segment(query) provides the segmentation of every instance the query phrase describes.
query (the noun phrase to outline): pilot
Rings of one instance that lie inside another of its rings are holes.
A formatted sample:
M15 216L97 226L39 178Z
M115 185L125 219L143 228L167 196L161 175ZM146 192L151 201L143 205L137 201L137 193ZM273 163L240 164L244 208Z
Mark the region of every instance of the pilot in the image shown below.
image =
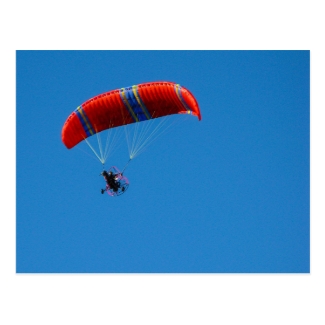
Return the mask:
M111 171L107 173L108 172L104 170L101 174L104 178L109 188L113 189L114 192L117 192L119 188L119 183L117 181L117 175L114 175ZM106 191L102 189L101 192L102 194Z

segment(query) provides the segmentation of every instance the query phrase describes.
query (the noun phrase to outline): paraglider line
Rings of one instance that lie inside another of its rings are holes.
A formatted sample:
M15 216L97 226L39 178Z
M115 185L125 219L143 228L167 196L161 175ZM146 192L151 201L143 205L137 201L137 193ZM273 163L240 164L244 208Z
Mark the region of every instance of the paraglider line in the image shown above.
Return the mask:
M84 138L85 142L87 143L90 148L94 153L101 163L103 163L102 159L100 158L95 150L90 144L86 138Z
M121 173L122 176L126 168L132 159L131 157L123 169Z

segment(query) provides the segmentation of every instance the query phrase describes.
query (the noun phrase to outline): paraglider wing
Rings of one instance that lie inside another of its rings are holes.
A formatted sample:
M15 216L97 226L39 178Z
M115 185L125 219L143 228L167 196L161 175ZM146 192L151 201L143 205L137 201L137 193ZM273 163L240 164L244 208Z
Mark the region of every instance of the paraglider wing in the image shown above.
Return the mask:
M64 125L62 131L62 141L69 150L85 139L97 133L107 129L166 116L174 114L191 114L198 117L201 121L201 115L199 107L196 100L189 90L177 84L170 82L150 82L115 90L104 93L88 100L81 105L69 116Z

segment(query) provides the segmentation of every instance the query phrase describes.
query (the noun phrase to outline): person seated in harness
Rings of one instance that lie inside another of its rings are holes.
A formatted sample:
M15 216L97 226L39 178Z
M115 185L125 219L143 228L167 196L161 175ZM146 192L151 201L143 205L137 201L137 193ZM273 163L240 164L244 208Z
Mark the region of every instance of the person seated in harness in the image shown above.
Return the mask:
M115 192L117 192L120 186L117 175L115 175L111 172L112 171L108 172L104 170L101 174L104 178L107 184L107 186ZM102 195L105 191L103 188L101 191Z

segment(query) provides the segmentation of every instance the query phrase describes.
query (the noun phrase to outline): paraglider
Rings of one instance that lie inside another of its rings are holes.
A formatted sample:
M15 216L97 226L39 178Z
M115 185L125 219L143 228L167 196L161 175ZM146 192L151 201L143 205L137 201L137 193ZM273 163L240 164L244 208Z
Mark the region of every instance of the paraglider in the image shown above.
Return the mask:
M105 190L110 196L118 196L124 193L127 189L129 185L128 179L114 166L113 166L107 171L103 170L101 174L104 178L106 182L106 189L101 189L101 193L104 194Z
M141 153L157 136L157 132L161 129L162 124L166 124L167 128L171 125L163 120L170 116L178 114L186 114L195 116L201 121L201 113L197 102L195 98L188 89L172 82L161 81L163 82L150 82L110 91L94 97L86 101L70 114L65 123L62 130L62 141L69 150L81 142L85 141L103 165L108 157L108 144L104 151L102 147L99 133L105 130L110 130L124 128L126 135L129 152L130 161L137 155ZM106 184L106 190L109 195L114 196L124 194L130 182L123 176L124 169L121 173L116 167L112 167L107 171L103 171L101 175L105 178ZM147 122L163 118L158 126L153 129L149 135L147 133ZM97 135L100 153L97 153L88 140L94 135ZM137 132L131 141L129 135L127 128L134 125ZM145 125L144 130L138 131L138 125Z

